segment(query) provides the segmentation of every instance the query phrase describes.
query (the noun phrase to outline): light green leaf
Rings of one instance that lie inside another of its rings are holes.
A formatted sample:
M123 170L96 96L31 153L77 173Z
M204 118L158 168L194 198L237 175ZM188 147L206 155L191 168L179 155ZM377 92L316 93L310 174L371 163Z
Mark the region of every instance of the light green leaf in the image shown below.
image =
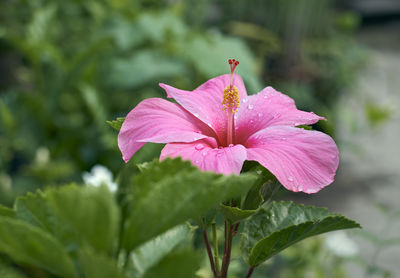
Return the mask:
M343 229L360 228L360 225L354 221L348 219L341 215L330 213L327 209L308 206L298 205L292 202L272 202L265 205L245 223L242 235L241 247L244 256L249 265L256 266L288 247L306 238L331 231Z
M46 191L47 198L50 206L55 215L64 221L77 233L97 251L104 251L111 252L118 234L119 220L119 210L113 195L105 186L97 187L90 186L80 187L74 185L70 185L54 189L50 189Z
M38 228L23 222L20 220L0 216L0 252L4 253L8 255L17 262L24 263L48 270L50 272L63 277L76 277L74 267L72 261L60 243L52 236L46 232Z
M155 81L165 77L177 76L185 74L185 67L183 63L178 60L163 55L153 50L145 50L136 53L130 57L117 60L111 65L109 81L112 85L124 88L132 88L143 85L147 82Z
M219 175L209 172L202 172L188 161L183 162L180 158L175 159L166 159L162 162L154 161L148 164L135 178L132 187L132 197L127 200L128 204L128 216L125 225L123 242L125 248L129 250L175 226L189 219L201 216L224 200L230 199L239 196L247 191L255 179L255 175L251 174L246 174L239 176L233 175L227 176Z
M258 77L256 60L250 49L247 46L242 40L232 37L228 37L217 34L211 34L208 36L195 36L186 44L182 45L183 49L181 50L182 54L188 58L202 74L208 78L212 78L219 75L227 73L228 66L227 62L229 58L234 58L240 61L240 64L237 68L236 72L243 78L246 85L248 94L252 94L257 92L262 88L261 83Z
M233 224L238 222L250 216L256 212L256 210L243 210L239 208L235 207L226 206L221 204L219 207L219 210L226 220L230 221Z
M114 120L110 121L106 121L106 123L107 123L116 130L118 131L120 130L122 125L125 120L125 117L119 117Z
M82 267L83 272L86 278L124 278L126 277L123 272L118 266L116 261L115 261L110 257L108 257L89 248L83 248L79 253L79 261Z
M168 278L192 278L199 277L194 273L199 269L202 257L194 251L190 250L180 250L172 253L166 256L160 263L149 270L144 276L144 278L161 278L159 277Z
M130 258L132 267L131 268L135 275L141 277L148 269L156 264L165 256L169 253L181 242L189 236L190 230L187 225L181 225L176 227L169 230L163 234L157 237L152 240L147 242L133 251Z

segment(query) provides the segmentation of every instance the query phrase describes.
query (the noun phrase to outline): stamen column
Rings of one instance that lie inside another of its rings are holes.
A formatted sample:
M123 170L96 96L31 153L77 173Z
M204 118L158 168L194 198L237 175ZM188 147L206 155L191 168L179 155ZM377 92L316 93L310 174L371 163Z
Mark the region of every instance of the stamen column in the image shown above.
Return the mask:
M224 108L227 112L227 146L234 144L234 115L239 107L239 95L238 88L235 86L233 84L234 71L239 62L234 59L229 59L228 62L230 65L231 70L230 77L230 84L224 89L223 104Z

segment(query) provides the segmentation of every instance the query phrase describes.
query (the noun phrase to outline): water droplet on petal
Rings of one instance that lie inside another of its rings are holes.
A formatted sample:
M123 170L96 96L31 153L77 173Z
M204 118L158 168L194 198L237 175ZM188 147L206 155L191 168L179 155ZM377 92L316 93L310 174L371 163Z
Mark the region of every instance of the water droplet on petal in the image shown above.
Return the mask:
M202 150L204 147L204 145L202 144L197 144L195 147L196 150Z
M204 156L206 156L207 155L207 151L203 151L202 154Z
M251 104L249 104L248 107L249 110L251 110L255 107Z
M234 145L233 144L229 144L229 147L233 147Z
M290 176L287 178L289 182L290 180L292 182L294 180L292 176Z
M236 113L234 116L235 121L236 120L238 116L237 115Z
M258 117L262 117L264 115L262 113L258 113Z
M195 164L199 164L199 160L197 160L196 159Z
M245 103L249 101L247 100L249 99L245 98L242 100L244 104Z
M254 121L252 120L250 120L250 124L254 124Z
M192 114L196 117L199 117L199 114L197 113Z
M264 94L263 98L265 99L268 98L268 94Z
M210 127L212 127L212 125L210 123L206 124Z

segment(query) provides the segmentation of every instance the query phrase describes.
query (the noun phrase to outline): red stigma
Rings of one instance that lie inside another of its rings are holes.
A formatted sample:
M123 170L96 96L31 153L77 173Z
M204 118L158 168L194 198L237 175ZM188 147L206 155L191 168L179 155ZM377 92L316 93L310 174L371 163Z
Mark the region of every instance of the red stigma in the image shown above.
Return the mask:
M237 61L234 59L229 59L228 62L230 66L231 70L231 73L232 75L235 69L239 64L239 61Z

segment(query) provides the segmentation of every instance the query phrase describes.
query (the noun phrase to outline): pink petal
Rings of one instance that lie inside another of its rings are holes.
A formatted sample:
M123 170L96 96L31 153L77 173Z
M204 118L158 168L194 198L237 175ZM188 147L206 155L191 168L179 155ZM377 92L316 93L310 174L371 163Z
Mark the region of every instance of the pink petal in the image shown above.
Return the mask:
M168 85L160 83L160 86L167 92L167 96L173 98L188 111L208 125L213 128L217 135L220 143L225 144L226 140L227 114L223 109L222 100L223 102L223 91L230 83L230 75L227 74L211 79L197 88L193 92L177 89ZM233 85L237 87L239 91L239 98L241 99L246 97L247 93L240 75L235 74L233 80Z
M180 156L185 160L189 160L203 171L211 171L227 175L230 174L239 174L246 158L246 150L244 146L240 145L236 145L231 147L217 148L216 142L212 143L205 139L189 143L170 143L165 146L161 153L160 160L170 157L172 158Z
M317 131L310 131L298 128L283 126L273 126L260 131L252 135L246 142L247 154L247 160L253 160L257 161L275 175L282 185L288 189L295 192L302 191L308 193L314 193L333 182L336 171L339 163L338 150L336 145L332 138L325 134Z
M215 133L209 127L178 105L159 98L150 98L139 103L127 116L122 126L118 136L118 145L122 153L125 162L129 161L133 154L147 142L159 143L180 142L190 142L211 136L215 136Z
M317 115L311 112L305 112L297 109L293 99L275 90L271 87L265 87L262 91L255 95L250 96L241 101L239 110L236 114L236 120L235 124L236 128L235 141L237 143L242 143L246 141L249 136L256 132L269 126L284 125L290 126L307 125L313 124L324 118Z

